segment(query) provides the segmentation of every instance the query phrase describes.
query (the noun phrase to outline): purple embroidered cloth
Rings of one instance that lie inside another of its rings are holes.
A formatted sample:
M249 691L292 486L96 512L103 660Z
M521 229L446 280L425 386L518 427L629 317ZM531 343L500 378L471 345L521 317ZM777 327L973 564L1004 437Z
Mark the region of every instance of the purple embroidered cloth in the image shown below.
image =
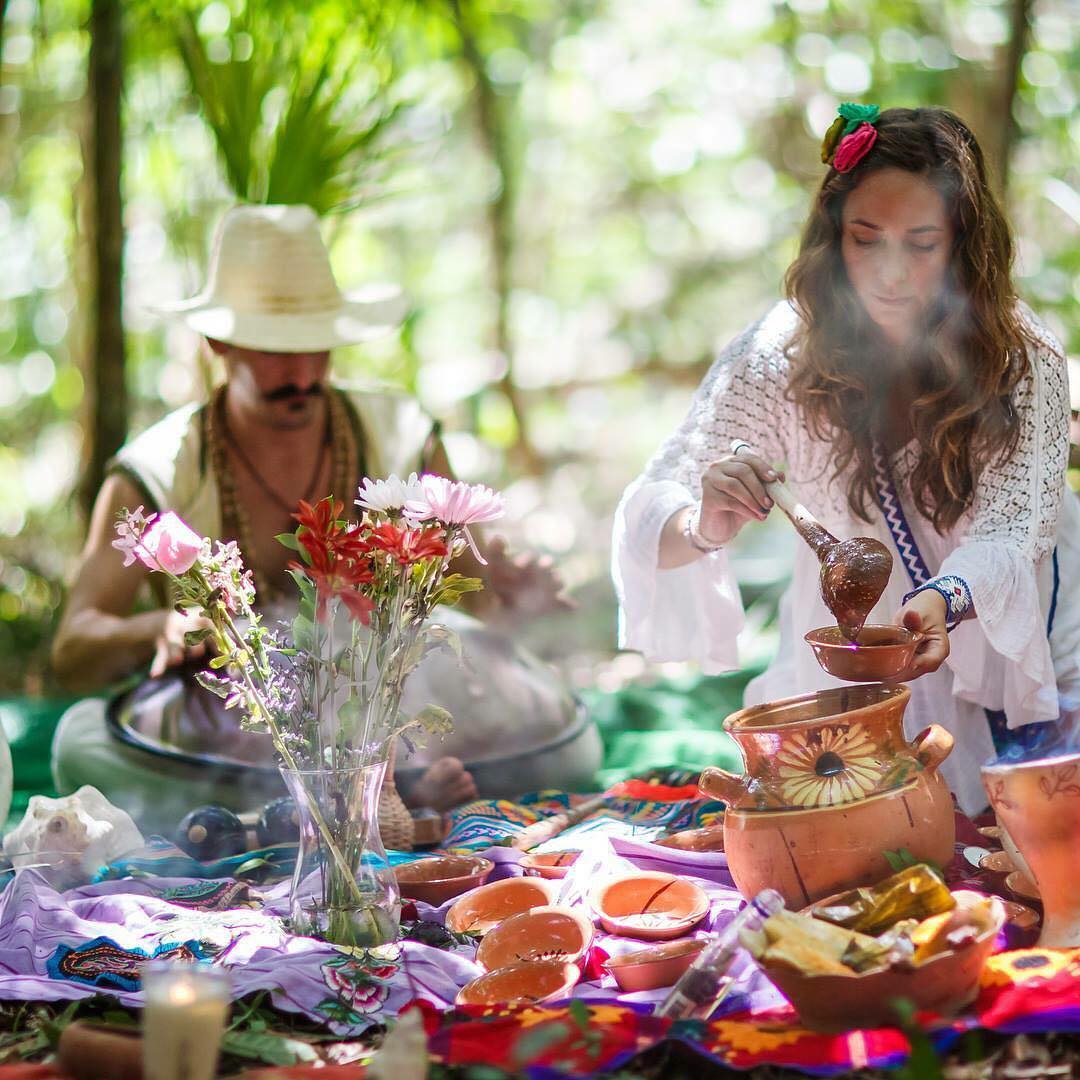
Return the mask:
M418 996L448 1009L461 986L482 973L468 944L448 950L410 941L379 949L361 958L310 938L290 935L283 922L289 885L285 882L260 894L235 881L158 878L111 880L58 894L32 869L19 873L0 898L0 1000L69 1000L101 993L113 994L124 1006L140 1006L139 965L151 957L207 960L230 970L233 997L269 990L275 1006L322 1022L339 1035L356 1035ZM596 836L564 880L559 902L588 907L588 895L598 880L631 867L679 873L696 881L711 897L710 915L699 932L721 928L741 904L722 854L681 852L633 840ZM781 999L751 963L742 970L723 1010L775 1004ZM666 991L621 995L609 975L578 985L574 996L649 1006ZM519 874L518 853L498 847L487 853L497 861L495 878ZM609 955L640 947L642 943L598 934L596 944ZM419 917L441 922L450 903L436 909L418 903Z

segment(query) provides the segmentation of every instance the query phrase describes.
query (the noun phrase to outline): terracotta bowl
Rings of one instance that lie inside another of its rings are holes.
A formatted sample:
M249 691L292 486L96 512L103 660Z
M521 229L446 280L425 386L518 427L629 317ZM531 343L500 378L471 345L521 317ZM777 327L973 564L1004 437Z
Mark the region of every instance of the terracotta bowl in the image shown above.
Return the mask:
M511 916L538 906L552 905L559 887L557 882L540 878L507 878L481 886L454 903L447 913L445 923L452 932L471 932L484 934Z
M724 826L722 822L706 827L679 831L655 841L656 845L674 848L679 850L699 852L724 852Z
M541 854L530 854L522 858L519 865L525 869L527 874L552 879L561 879L565 877L580 855L580 850L566 850Z
M593 894L593 905L603 926L609 933L648 940L664 940L679 937L689 932L704 918L709 909L708 897L700 887L684 879L667 873L639 871L602 884Z
M585 955L593 940L594 929L590 920L573 909L554 906L537 907L510 917L495 927L484 937L477 950L476 961L489 971L527 961L543 959L560 960L575 963Z
M1005 920L1005 912L1000 900L991 897L992 925L965 947L940 954L920 965L907 970L887 969L847 977L833 975L805 976L780 967L762 966L766 973L797 1010L805 1027L824 1032L835 1032L895 1025L897 1017L890 1004L893 999L907 999L919 1010L930 1010L943 1015L953 1014L974 999L978 992L980 974L995 945L995 940ZM980 894L959 889L953 894L959 906L972 906L985 900Z
M837 626L824 627L808 632L803 638L809 643L820 666L827 672L837 678L857 682L875 682L895 678L907 668L925 635L899 626L872 624L864 626L854 644L848 641Z
M553 960L538 960L514 964L478 977L461 988L455 999L457 1005L486 1005L547 1002L568 996L581 975L578 968L569 962Z
M623 992L645 991L673 985L692 963L706 943L704 938L686 939L666 942L609 959L604 965Z
M394 872L402 896L424 902L433 906L439 906L449 899L483 884L492 871L494 863L490 860L477 856L457 856L450 855L422 859L397 867Z

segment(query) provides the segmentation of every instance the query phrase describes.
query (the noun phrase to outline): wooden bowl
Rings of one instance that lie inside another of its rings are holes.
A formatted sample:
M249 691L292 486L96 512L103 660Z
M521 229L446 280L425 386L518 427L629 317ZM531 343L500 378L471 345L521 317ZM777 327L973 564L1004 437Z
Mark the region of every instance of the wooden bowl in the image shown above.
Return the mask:
M709 911L709 899L700 887L685 879L667 873L638 871L615 879L598 887L593 894L593 905L602 924L609 933L648 940L664 940L678 937L690 932Z
M707 942L705 938L688 938L680 940L669 941L609 959L604 966L614 978L622 991L629 992L645 991L673 985L693 962Z
M895 1025L898 1018L891 1005L892 999L907 999L919 1010L930 1010L945 1016L954 1013L974 999L978 992L980 974L994 947L996 938L1005 920L1005 910L997 898L991 898L991 925L966 946L936 955L924 963L908 969L885 969L847 976L827 975L805 976L786 968L762 965L767 975L797 1010L802 1024L814 1030L831 1033ZM953 893L958 906L973 906L987 899L975 892L959 890Z
M568 996L580 977L580 972L574 964L556 960L534 960L504 967L476 978L461 988L455 999L456 1005L488 1005L526 1003L533 1004L551 1001Z
M540 878L506 878L482 886L461 897L447 912L445 923L448 929L456 933L469 932L485 934L507 918L535 907L553 904L559 887L557 882Z
M575 963L584 957L595 935L592 922L573 909L555 906L541 906L512 916L497 925L484 937L477 950L476 961L488 971L531 960L557 960Z
M477 856L462 856L449 855L421 859L395 868L395 874L402 896L427 903L433 906L439 906L447 900L482 884L486 881L494 866L493 861Z
M525 869L527 874L552 879L563 879L580 856L581 850L566 850L541 854L529 854L522 858L519 865Z
M821 667L836 678L859 682L876 682L895 678L906 670L925 635L896 625L869 624L863 627L854 644L848 641L837 626L818 628L804 635Z

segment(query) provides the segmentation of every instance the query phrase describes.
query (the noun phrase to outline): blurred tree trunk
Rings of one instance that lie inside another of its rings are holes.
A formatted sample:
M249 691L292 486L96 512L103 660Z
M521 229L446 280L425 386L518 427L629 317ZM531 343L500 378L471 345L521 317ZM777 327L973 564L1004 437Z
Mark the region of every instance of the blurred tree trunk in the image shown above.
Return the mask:
M1008 185L1012 153L1016 139L1017 129L1013 108L1023 59L1028 46L1032 0L1011 0L1011 31L1001 75L1000 90L995 103L996 127L990 149L991 167L996 172L1000 192L1004 195Z
M512 410L518 434L517 442L513 450L522 468L532 473L542 472L542 463L530 440L525 408L514 379L513 344L509 326L509 308L512 289L515 230L516 176L507 125L502 116L498 95L488 75L484 57L468 8L469 0L448 0L453 20L461 42L462 59L475 80L477 120L482 140L499 177L499 189L489 205L488 215L491 238L494 289L496 294L494 345L504 359L506 367L499 385Z
M122 271L123 237L121 183L122 145L121 113L122 101L122 0L93 0L90 19L89 90L92 114L90 140L92 182L93 294L90 353L86 367L89 392L88 451L81 489L82 507L88 512L104 477L105 462L123 443L127 429L127 401L122 310Z

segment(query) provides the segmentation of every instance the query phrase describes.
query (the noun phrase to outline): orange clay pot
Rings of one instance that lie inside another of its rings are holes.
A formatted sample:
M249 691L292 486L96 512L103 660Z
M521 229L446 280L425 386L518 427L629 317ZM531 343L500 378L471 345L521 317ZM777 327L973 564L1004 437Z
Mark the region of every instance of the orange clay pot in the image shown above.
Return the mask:
M548 1002L569 996L572 989L581 976L577 966L564 961L550 960L537 960L514 964L478 977L461 988L454 1002L459 1005L486 1005Z
M1080 843L1080 751L1058 757L1013 764L997 764L983 767L983 781L999 821L1014 841L1030 871L1042 901L1044 913L1043 928L1038 945L1047 948L1068 948L1080 946L1080 891L1078 887L1077 854Z
M446 915L445 923L448 929L457 933L468 932L485 934L500 923L512 916L535 907L552 904L559 889L557 882L539 878L506 878L480 887L463 896L451 906Z
M621 989L626 993L644 991L673 985L689 967L707 943L707 938L685 939L668 941L610 959L604 965Z
M728 718L723 726L737 741L747 769L744 777L711 767L700 775L702 793L728 803L724 821L724 847L735 884L749 898L764 888L777 889L791 908L799 908L833 893L881 880L893 871L884 853L906 849L916 858L946 865L954 856L955 822L951 794L937 770L952 749L952 735L934 724L909 745L903 737L902 718L911 693L907 688L871 684L822 691L742 710Z
M813 630L804 635L821 667L836 678L858 682L876 682L897 677L907 669L925 635L899 626L874 624L866 625L859 631L855 643L850 643L837 625Z
M559 960L575 963L584 957L593 940L594 928L591 921L573 909L555 906L542 906L510 917L491 930L482 940L477 950L476 962L489 971L521 962L542 959Z

